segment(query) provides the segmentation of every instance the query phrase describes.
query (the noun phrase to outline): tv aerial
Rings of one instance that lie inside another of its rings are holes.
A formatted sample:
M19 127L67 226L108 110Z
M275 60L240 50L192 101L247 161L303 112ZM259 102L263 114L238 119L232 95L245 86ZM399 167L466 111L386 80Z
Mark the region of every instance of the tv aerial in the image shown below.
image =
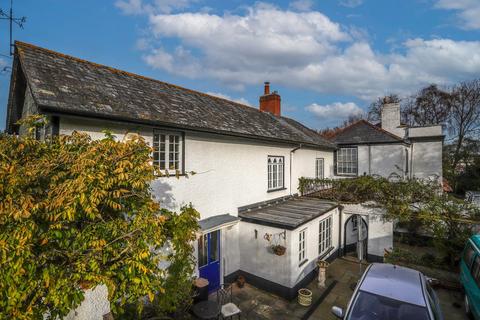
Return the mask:
M5 20L9 20L9 27L10 45L9 43L10 51L10 55L11 57L14 53L13 32L13 24L15 24L21 28L22 30L26 22L26 18L25 16L21 17L15 17L13 14L13 0L10 0L10 8L8 13L0 9L0 19Z

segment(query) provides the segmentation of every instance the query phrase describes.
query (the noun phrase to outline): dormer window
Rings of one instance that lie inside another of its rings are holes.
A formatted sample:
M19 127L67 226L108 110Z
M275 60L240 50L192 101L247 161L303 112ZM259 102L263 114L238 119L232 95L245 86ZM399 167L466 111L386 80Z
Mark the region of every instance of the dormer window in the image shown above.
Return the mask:
M183 173L183 165L182 161L183 155L183 137L181 133L177 132L172 132L154 131L153 138L153 165L163 173L168 173L170 176L178 173Z
M284 156L268 156L267 165L268 163L268 191L273 191L281 189L284 189Z

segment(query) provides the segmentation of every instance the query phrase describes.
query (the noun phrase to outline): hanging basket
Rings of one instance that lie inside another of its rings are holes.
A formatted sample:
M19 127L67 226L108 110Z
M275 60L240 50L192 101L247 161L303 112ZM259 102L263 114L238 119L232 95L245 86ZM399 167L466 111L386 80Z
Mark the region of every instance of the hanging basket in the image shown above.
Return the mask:
M312 301L312 293L309 289L303 288L298 291L298 303L303 306L310 306Z
M271 248L274 253L279 256L283 256L284 255L286 251L286 247L285 247L281 245L273 245Z

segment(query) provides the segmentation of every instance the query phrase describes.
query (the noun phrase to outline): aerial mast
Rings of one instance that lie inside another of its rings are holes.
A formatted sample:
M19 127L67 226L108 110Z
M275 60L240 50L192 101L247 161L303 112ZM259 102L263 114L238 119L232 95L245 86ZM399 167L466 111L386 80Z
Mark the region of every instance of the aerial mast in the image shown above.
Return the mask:
M22 30L25 22L26 22L26 18L25 16L18 18L13 15L13 0L10 0L10 6L9 13L7 13L1 9L0 10L0 19L5 20L9 20L9 36L10 40L9 47L10 57L14 54L13 31L13 23L17 24Z

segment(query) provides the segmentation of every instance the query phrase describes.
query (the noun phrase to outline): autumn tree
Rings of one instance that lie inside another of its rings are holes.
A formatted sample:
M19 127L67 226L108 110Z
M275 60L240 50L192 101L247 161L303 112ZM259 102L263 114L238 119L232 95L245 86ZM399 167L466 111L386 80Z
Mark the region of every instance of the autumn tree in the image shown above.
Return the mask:
M442 124L446 123L449 116L449 106L448 102L449 94L447 91L441 90L437 85L433 84L422 89L417 93L408 98L405 103L403 110L404 119L411 125L422 126Z
M44 141L37 140L32 136L36 126L43 125L40 118L29 118L27 122L30 134L24 137L0 135L0 319L38 319L63 317L83 301L84 289L103 284L107 286L113 313L121 313L124 305L138 302L143 296L155 301L166 310L173 310L184 300L191 287L190 277L193 271L192 242L195 238L198 214L192 207L185 207L178 214L162 209L152 198L150 187L154 174L150 156L151 149L139 135L130 135L123 141L116 141L110 133L104 139L93 141L88 135L75 132L69 136L52 137ZM159 263L161 259L165 262L163 268Z

